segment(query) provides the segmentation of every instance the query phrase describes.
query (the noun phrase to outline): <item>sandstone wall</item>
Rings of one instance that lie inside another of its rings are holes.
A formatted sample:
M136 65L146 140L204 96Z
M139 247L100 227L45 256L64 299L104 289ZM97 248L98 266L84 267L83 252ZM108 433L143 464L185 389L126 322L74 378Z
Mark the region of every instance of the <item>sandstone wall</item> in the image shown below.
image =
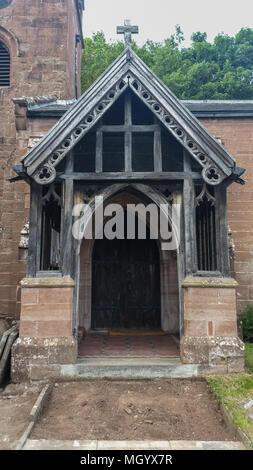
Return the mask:
M238 166L246 169L246 173L242 176L246 183L244 186L234 183L228 188L228 219L233 241L235 246L235 256L234 265L235 277L239 284L237 291L237 297L238 311L241 312L248 303L253 303L253 118L248 118L234 119L207 119L201 120L202 123L213 136L221 138L222 143L226 148L234 157Z
M80 34L76 9L75 0L21 0L13 2L9 7L0 10L0 38L9 48L11 56L11 80L10 87L0 87L0 239L0 316L19 318L20 300L20 289L17 284L25 275L25 261L19 259L20 254L18 247L21 230L28 218L29 212L29 186L22 181L12 184L7 180L15 175L12 169L13 165L20 163L20 158L27 150L29 129L20 132L16 136L16 132L13 97L30 96L54 95L61 99L75 97L75 34ZM40 133L50 128L53 123L44 119ZM80 54L81 44L80 42L78 54L80 66ZM32 130L31 134L37 133Z

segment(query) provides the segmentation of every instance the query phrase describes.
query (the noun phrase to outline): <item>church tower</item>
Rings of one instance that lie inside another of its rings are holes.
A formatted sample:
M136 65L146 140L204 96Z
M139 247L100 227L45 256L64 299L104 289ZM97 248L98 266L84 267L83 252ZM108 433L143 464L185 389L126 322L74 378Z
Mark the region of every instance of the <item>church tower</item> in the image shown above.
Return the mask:
M57 100L75 99L80 96L80 85L81 51L83 46L82 25L82 16L84 8L84 0L0 0L0 166L0 317L18 318L19 314L17 304L19 293L17 286L25 271L25 261L21 259L18 247L20 242L20 231L29 218L28 210L29 204L29 186L21 181L13 185L8 180L15 175L11 167L20 161L20 157L27 148L27 129L23 119L27 109L27 103L40 103Z

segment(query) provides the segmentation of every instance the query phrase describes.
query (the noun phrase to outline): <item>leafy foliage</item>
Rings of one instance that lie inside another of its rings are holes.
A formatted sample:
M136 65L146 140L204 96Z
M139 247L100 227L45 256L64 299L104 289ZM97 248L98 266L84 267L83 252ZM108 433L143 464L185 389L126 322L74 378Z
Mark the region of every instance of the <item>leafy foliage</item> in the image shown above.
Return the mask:
M245 364L248 371L253 374L253 343L245 343Z
M249 340L252 341L253 339L253 307L252 305L248 305L245 309L242 316L242 320L243 336L244 340L249 341Z
M142 47L138 47L136 43L133 43L133 48L138 55L171 90L181 99L253 99L253 28L242 28L233 38L221 32L216 36L213 43L208 42L206 32L196 32L191 35L192 44L189 48L183 47L184 40L183 33L177 24L175 33L161 43L148 40ZM102 31L97 33L90 38L85 38L85 49L83 53L82 72L82 88L84 92L118 56L124 49L123 41L107 42Z

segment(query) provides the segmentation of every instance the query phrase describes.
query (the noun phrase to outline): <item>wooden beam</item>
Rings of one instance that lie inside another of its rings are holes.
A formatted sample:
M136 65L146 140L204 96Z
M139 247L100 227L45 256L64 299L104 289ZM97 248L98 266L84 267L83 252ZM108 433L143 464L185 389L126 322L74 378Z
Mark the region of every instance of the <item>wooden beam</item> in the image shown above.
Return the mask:
M137 133L154 132L159 130L161 126L157 125L135 125L129 124L127 125L105 125L101 126L101 130L104 132L113 133L117 133L122 132L129 131Z
M197 172L191 172L193 173L185 172L135 172L128 171L124 172L114 172L88 173L74 172L70 174L62 174L57 177L61 180L69 179L78 180L93 180L91 181L98 180L100 181L105 180L142 180L142 179L149 180L177 180L194 179L198 180L201 179L201 174Z

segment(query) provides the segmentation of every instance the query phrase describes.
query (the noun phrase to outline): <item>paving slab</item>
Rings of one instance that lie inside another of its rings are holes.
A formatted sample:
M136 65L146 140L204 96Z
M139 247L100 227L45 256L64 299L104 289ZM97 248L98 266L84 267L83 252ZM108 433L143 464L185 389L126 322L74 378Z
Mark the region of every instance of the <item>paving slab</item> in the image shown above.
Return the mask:
M245 450L244 446L241 442L237 441L185 441L181 440L183 441L170 441L171 449L172 450Z
M135 440L135 441L131 440L127 441L106 441L98 440L97 450L171 450L170 441L139 441Z
M73 440L75 441L67 440L34 440L28 439L23 449L24 450L102 450L106 451L111 450L245 450L244 446L241 442L233 441L150 441L141 441L137 440L133 441L111 441L93 440L89 441L81 440Z
M79 440L47 440L43 439L39 440L34 440L28 439L22 450L97 450L97 441Z

